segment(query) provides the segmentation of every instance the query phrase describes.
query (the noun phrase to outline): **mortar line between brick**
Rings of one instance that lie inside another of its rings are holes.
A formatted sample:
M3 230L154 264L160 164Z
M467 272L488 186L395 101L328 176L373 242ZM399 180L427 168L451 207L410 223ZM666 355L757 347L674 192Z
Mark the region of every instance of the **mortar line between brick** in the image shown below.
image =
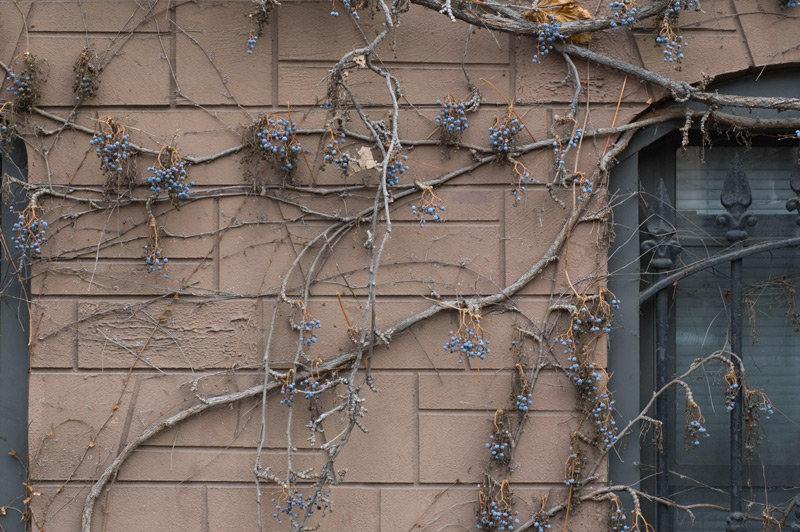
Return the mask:
M142 378L141 374L135 377L134 388L131 397L130 403L121 432L120 442L117 453L121 452L125 445L131 424L141 384Z
M519 43L519 38L509 37L509 63L510 79L509 83L510 87L509 101L515 104L517 97L517 69L516 58L517 46ZM504 282L503 286L505 286Z
M208 491L208 485L203 485L201 489L201 522L202 532L210 532L209 516Z
M739 12L735 3L731 0L730 3L732 7L732 12L736 14L735 19L746 48L748 53L750 64L751 67L755 66L755 60L750 46L748 37L747 33L744 29Z
M413 470L414 485L418 486L421 480L420 471L421 447L420 420L419 422L420 404L420 397L419 374L415 370L414 375L414 406L415 412L414 423L414 427L416 434L416 450L415 448L416 458L414 461L414 472Z
M177 107L177 100L176 96L178 90L177 79L177 22L176 17L177 9L173 4L169 9L170 23L169 29L170 33L170 80L170 92L169 99L171 108Z
M74 329L73 348L73 370L77 371L80 369L79 364L79 337L80 339L79 331L80 309L80 304L76 302L74 312L74 325L67 330Z
M179 488L184 487L194 489L204 487L220 489L240 489L245 488L254 490L254 485L252 481L235 481L227 482L199 480L137 481L116 480L114 486L126 488L149 487L161 488L166 487L172 487ZM391 482L387 483L346 482L339 487L346 489L371 489L380 492L381 489L394 490L433 489L437 490L448 489L460 489L472 491L475 489L475 482L463 481L459 483L445 482L431 482L421 483L418 487L410 483ZM513 481L514 487L526 488L549 487L564 488L563 482L527 482ZM50 479L44 480L34 479L37 487L48 488L58 488L64 486L64 479ZM74 480L69 483L70 488L85 487L91 487L95 481L87 480Z
M280 104L279 99L279 18L280 20L279 10L272 10L273 21L269 26L271 32L272 48L272 99L271 104L273 108L278 108Z
M220 199L216 198L214 202L214 215L217 221L216 226L218 230L215 232L214 239L214 287L216 291L220 291L220 285L221 257L220 253L221 237L221 225L220 221L221 213Z
M507 219L506 200L504 196L501 200L500 225L500 240L499 244L500 260L500 266L501 286L507 286L507 245L506 245L508 237L506 229L507 229Z

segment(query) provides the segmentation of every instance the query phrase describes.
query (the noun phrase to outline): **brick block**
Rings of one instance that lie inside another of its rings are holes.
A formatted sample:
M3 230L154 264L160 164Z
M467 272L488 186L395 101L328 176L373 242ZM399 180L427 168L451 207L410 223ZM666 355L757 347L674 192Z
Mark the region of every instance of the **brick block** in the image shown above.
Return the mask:
M429 293L432 288L442 293L471 293L494 290L499 267L497 261L499 246L497 227L490 225L449 225L445 223L426 226L395 224L382 258L381 274L377 280L380 294L404 294L410 291ZM305 244L323 234L327 226L308 224L288 226L285 230L276 225L242 227L224 234L220 243L222 289L245 293L263 292L278 287L289 266ZM330 258L322 265L318 277L325 282L315 286L312 293L332 295L341 290L341 279L347 275L349 287L362 293L368 281L368 255L362 244L367 239L365 226L352 230L340 239ZM304 281L303 277L320 247L317 243L301 260L302 270L296 269L288 283L293 291ZM245 264L260 264L264 267L255 272ZM230 211L223 207L223 228ZM283 219L282 215L276 218L262 215L262 219ZM413 271L408 268L411 263L418 265ZM378 243L383 234L378 234Z
M697 11L692 10L682 11L679 16L679 27L684 30L688 29L693 30L737 31L738 27L736 19L729 14L737 12L730 0L712 3L706 3L701 5L701 10ZM663 19L657 16L636 23L636 30L650 29L654 30Z
M652 34L634 34L645 68L675 80L693 83L701 81L704 75L710 77L745 70L753 66L745 39L737 32L685 31L684 36L689 46L683 54L687 57L678 65L664 61L663 47L655 44ZM652 87L657 100L669 95L669 91L660 87Z
M566 63L558 53L551 53L540 57L541 64L532 63L532 59L536 51L535 40L521 38L517 40L516 62L517 90L516 101L522 104L570 102L574 96L575 88L573 79ZM578 71L582 86L581 103L586 101L588 91L591 103L616 102L619 98L626 74L573 58ZM638 65L640 64L635 43L626 31L604 33L594 40L591 45L592 51ZM628 76L623 102L641 102L649 99L644 84Z
M133 385L124 386L124 375L94 375L85 377L75 374L42 374L34 372L30 378L29 428L30 474L34 481L77 479L92 479L107 466L117 453L124 424L124 414L129 406Z
M320 525L322 530L351 530L356 531L379 530L379 494L378 490L368 488L330 487L332 507L323 519L318 511L306 521L306 526ZM243 530L256 530L256 496L254 487L209 487L208 492L208 504L209 530L216 532L237 532ZM288 520L282 518L285 514L278 514L279 518L273 517L280 491L277 487L264 486L266 501L262 508L262 523L266 532L280 532L287 529ZM307 488L303 486L303 493L307 493ZM271 498L276 498L275 503L271 502Z
M77 301L73 300L38 298L31 302L31 326L30 363L32 368L70 368L74 365L77 354Z
M508 283L514 282L530 269L544 254L562 229L577 195L573 196L572 190L561 190L556 193L564 203L564 208L557 204L543 187L528 187L525 204L507 208L506 227L506 278ZM561 260L548 266L530 283L519 292L530 295L549 294L552 289L552 281L557 279L559 289L572 291L563 270L566 261L570 281L579 292L585 291L603 277L606 271L605 234L595 223L583 223L576 226L568 239L568 244ZM505 200L511 203L513 198Z
M203 496L202 488L193 486L130 486L123 483L113 483L107 495L98 500L93 515L92 532L142 532L156 530L167 532L178 532L186 530L201 531ZM41 495L33 498L31 506L33 516L31 529L35 532L79 530L83 503L88 492L88 487L78 488L69 486L61 490L51 487L37 488Z
M466 410L493 411L497 409L513 410L514 400L512 396L512 388L513 372L498 372L478 375L438 374L425 373L419 375L420 397L420 410ZM533 404L530 410L535 412L550 411L574 411L576 399L574 388L569 379L563 373L552 371L542 371L533 386Z
M106 501L99 503L94 512L95 527L106 532L143 532L157 530L165 532L176 532L190 530L202 530L203 507L203 492L201 487L176 485L168 486L126 486L122 483L113 485Z
M363 421L370 433L364 434L358 428L353 431L350 442L341 452L336 463L337 468L348 469L347 482L366 482L375 483L398 482L414 482L416 478L414 461L418 453L415 412L416 379L411 375L393 375L376 373L375 378L376 386L382 393L376 394L364 388L365 407L369 410ZM328 430L328 438L332 437L336 432Z
M492 431L492 412L484 414L463 413L459 415L420 413L420 481L424 483L481 482L484 467L490 463L489 453L485 446ZM559 483L563 481L563 462L569 451L569 437L574 414L535 414L530 416L513 458L514 476L532 483Z
M744 31L747 46L753 57L755 66L774 65L800 61L800 50L792 40L784 40L775 37L794 34L796 30L792 10L781 7L779 2L773 2L761 0L733 0L738 17Z
M96 258L129 259L143 259L145 246L150 244L151 233L145 208L142 204L113 207L107 211L86 212L86 204L67 203L60 199L42 202L45 220L49 220L47 247L42 249L42 256L50 258L69 259L82 258L92 260ZM216 217L207 213L213 205L213 199L185 204L178 209L166 201L155 203L152 210L159 228L159 245L168 259L201 259L212 257L215 242L212 236L198 236L212 233L216 228Z
M120 470L118 477L120 481L197 482L231 482L247 483L255 480L253 470L257 452L253 449L232 448L204 449L173 447L162 448L144 447L133 453ZM279 451L270 451L262 454L262 464L277 475L286 475L286 449ZM300 453L293 455L293 465L299 470L304 470L312 467L318 470L324 459L321 452L316 454Z
M31 32L42 33L67 33L103 32L124 34L130 32L140 33L165 32L169 31L168 10L157 5L155 10L145 5L103 1L86 4L63 2L35 2L29 17L29 28Z
M253 5L245 2L215 2L211 3L188 3L178 6L176 14L177 22L181 28L176 37L176 67L179 92L179 103L212 104L272 105L274 85L277 81L273 79L271 26L267 26L255 46L252 54L247 54L247 44L250 28L248 14ZM277 18L277 8L272 17Z
M125 113L123 123L130 128L133 142L146 148L158 150L167 145L175 146L182 156L204 157L210 156L241 144L241 133L244 127L250 123L252 119L247 113L238 111L218 110L207 112L203 110L181 108L177 110L144 110ZM146 170L156 159L150 155L140 169L140 174L144 176L141 182L146 182ZM198 185L215 184L213 180L209 182L196 180L189 169L189 175Z
M427 488L423 487L405 488L381 488L381 532L400 532L456 529L461 530L472 530L475 526L475 516L478 506L478 490L476 486L457 485L445 488ZM541 497L547 495L549 490L514 486L513 491L514 498L513 505L514 510L519 512L520 522L524 522L527 518L538 510Z
M157 36L135 35L108 53L106 66L100 76L101 81L94 104L107 105L118 105L121 101L128 105L145 105L168 104L170 95L169 68L163 57L164 50ZM85 35L66 36L62 34L37 34L30 37L30 52L37 57L46 59L44 70L47 74L47 82L42 84L41 100L43 106L70 106L74 105L73 84L75 76L73 66L86 44ZM90 49L101 50L110 46L110 40L89 38Z
M142 260L134 262L108 262L80 261L56 263L35 263L32 270L31 293L35 295L155 295L173 293L177 291L207 293L214 288L214 274L211 262L182 262L174 261L169 263L169 279L155 273L147 274Z
M437 67L432 70L399 66L391 69L404 91L404 100L416 105L431 104L444 97L456 87L465 87L464 77L460 67ZM283 104L289 102L293 105L319 105L325 98L330 65L280 63L279 68L279 101ZM359 69L350 72L347 82L362 105L384 105L392 103L385 79L370 71ZM510 76L507 69L500 67L490 67L483 66L472 69L471 76L475 78L488 78L505 94L510 93ZM484 97L488 103L502 103L502 99L493 92L485 91Z
M132 306L129 301L124 302L102 301L81 303L78 310L80 315L78 354L79 365L83 368L117 368L139 367L199 369L213 367L247 366L260 360L260 311L256 301L238 299L227 301L162 300L149 305Z
M304 61L312 57L317 60L337 61L354 47L363 46L383 29L383 17L379 15L373 18L365 16L355 25L340 6L340 17L330 17L331 6L328 2L318 3L299 2L285 5L280 11L279 38L280 45L279 57L280 61L293 60ZM376 52L381 59L404 62L431 63L460 63L464 54L465 26L461 24L452 24L446 16L437 16L428 9L413 4L410 10L399 17L399 22L394 32L378 46ZM473 28L465 63L505 64L509 62L509 37L504 34L491 35L487 30ZM330 28L313 39L298 38L297 28L312 26Z
M245 399L236 403L229 407L209 410L201 415L192 417L152 438L146 445L151 446L190 447L253 448L257 446L260 433L260 395L251 399ZM258 375L239 375L238 378L227 377L224 382L216 383L212 389L217 393L228 393L245 389L262 382L264 378ZM150 407L143 406L140 410L142 418L142 426L156 420L159 412ZM184 382L191 381L190 377L185 377Z
M10 65L13 58L25 48L25 21L29 14L33 1L24 1L16 3L10 2L0 4L0 21L5 38L0 41L0 57L6 65ZM3 86L6 86L4 74ZM3 95L7 94L3 88Z

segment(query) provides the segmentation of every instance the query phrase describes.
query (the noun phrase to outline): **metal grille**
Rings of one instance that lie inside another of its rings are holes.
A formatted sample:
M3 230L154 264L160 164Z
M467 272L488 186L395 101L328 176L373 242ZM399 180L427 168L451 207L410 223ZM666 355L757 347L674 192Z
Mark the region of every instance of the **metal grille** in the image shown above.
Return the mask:
M646 238L641 245L646 257L647 269L653 276L653 285L641 294L640 303L654 297L655 353L655 389L662 389L672 377L668 360L674 360L675 341L670 341L670 336L675 334L675 322L671 317L670 304L678 281L690 275L713 268L730 268L726 296L728 303L722 314L728 316L726 353L738 382L742 382L743 371L748 361L743 358L743 338L745 334L743 265L747 256L782 249L796 251L800 238L786 236L786 231L772 231L783 238L746 247L750 233L760 219L750 210L753 200L753 192L739 156L735 153L718 190L719 204L714 206L709 199L711 192L703 191L699 200L695 197L688 199L698 204L707 219L711 214L715 223L724 230L724 237L729 245L723 252L676 270L676 260L682 249L677 231L676 210L672 205L664 180L660 179L649 207L644 227ZM745 445L742 386L738 386L731 394L730 417L730 454L727 464L729 470L730 510L725 523L725 531L746 531L746 523L743 511L743 461ZM656 494L666 500L670 499L670 466L675 462L674 446L666 445L656 455ZM783 202L787 210L798 214L796 222L800 226L800 152L793 160ZM667 393L662 393L657 399L655 417L666 427L679 427L680 422L670 416L678 417ZM672 515L668 505L661 503L657 509L657 528L658 532L673 530ZM764 202L764 213L775 212L775 191L768 191L769 196ZM796 504L792 531L800 531L800 505ZM699 228L702 222L695 220L695 226ZM715 185L712 181L707 184L708 189ZM758 194L766 194L760 188Z

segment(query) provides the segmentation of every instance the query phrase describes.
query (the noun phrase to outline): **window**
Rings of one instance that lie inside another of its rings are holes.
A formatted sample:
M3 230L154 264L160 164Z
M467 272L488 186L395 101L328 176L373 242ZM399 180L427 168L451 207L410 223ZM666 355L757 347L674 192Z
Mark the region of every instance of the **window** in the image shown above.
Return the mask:
M687 370L695 360L718 351L730 360L733 340L729 323L738 285L742 290L741 354L752 401L761 419L745 416L741 430L732 423L725 398L727 365L714 362L685 379L702 414L708 439L699 433L687 435L686 394L679 385L665 394L658 417L665 420L663 453L658 453L650 432L638 444L631 440L611 462L611 483L631 485L685 505L702 504L741 510L760 517L767 504L779 522L791 510L800 492L796 479L800 477L800 454L796 453L800 435L800 401L796 400L800 361L800 316L796 307L795 291L800 285L800 227L797 213L786 211L786 201L798 194L790 188L790 175L799 155L797 141L778 131L766 131L740 138L721 135L705 140L693 131L688 147L682 149L681 123L651 128L639 134L612 175L612 191L631 198L615 210L615 242L609 258L610 288L624 303L611 338L610 366L620 418L631 420L651 398L660 378L669 380ZM720 198L727 175L738 172L735 161L738 157L752 192L751 215L740 228L748 238L734 245L725 237L732 226L718 226L718 218L728 216ZM676 512L663 505L651 505L650 512L657 531L678 530L726 531L727 512L705 508L694 509L694 524L685 512ZM662 293L663 323L659 323L657 295L650 285L674 272L682 276ZM731 453L731 434L740 436L745 459L738 482L731 477L737 462ZM789 76L780 73L771 80L760 80L757 89L779 93ZM741 284L732 277L731 258L741 255ZM751 93L754 83L744 81L724 92ZM663 252L661 261L654 260L653 250L642 254L642 247L681 252L679 256ZM669 198L667 207L659 204L659 180ZM758 435L763 430L761 444L753 450L748 434ZM689 265L708 264L711 259L719 259L713 267L686 269ZM664 368L658 369L659 350L663 349ZM762 388L771 401L756 393Z
M0 517L0 530L7 532L22 532L26 525L21 519L24 507L27 455L28 372L29 366L27 342L29 321L27 299L28 290L25 275L16 275L20 264L12 263L14 254L11 229L17 218L9 209L20 210L25 206L25 192L17 187L12 187L14 198L7 198L2 205L2 222L3 241L0 247L2 258L0 265L0 437L0 507L6 507L5 515ZM10 154L0 149L2 172L23 181L28 170L23 144L18 142Z

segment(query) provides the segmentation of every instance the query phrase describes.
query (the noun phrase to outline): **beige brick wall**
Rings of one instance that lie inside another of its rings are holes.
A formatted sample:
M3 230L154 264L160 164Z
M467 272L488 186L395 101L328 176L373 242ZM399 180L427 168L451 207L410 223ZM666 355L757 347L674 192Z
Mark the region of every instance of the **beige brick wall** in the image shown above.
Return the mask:
M145 272L142 257L148 234L143 200L150 192L139 185L131 195L140 202L101 210L58 196L43 199L44 218L51 224L49 245L32 266L29 429L32 531L76 532L89 488L123 448L152 424L199 402L190 381L207 373L198 394L226 394L258 384L275 294L297 252L330 224L323 215L302 213L297 203L329 216L349 216L372 205L373 189L354 190L348 197L307 195L301 189L271 190L268 197L248 193L238 153L190 168L196 199L177 209L162 201L153 207L169 262L169 279ZM291 114L300 129L322 128L328 116L321 108L331 64L380 30L380 16L355 24L344 14L332 19L329 2L284 1L251 55L246 54L249 1L150 2L82 1L0 3L0 59L7 64L25 50L46 61L40 109L21 124L28 152L28 181L102 202L103 177L89 139L96 119L107 114L127 127L135 143L152 151L172 142L184 156L206 157L240 145L242 128L259 113ZM543 325L551 296L570 293L570 281L581 290L597 291L605 274L604 228L597 222L583 222L573 230L564 260L549 265L512 299L517 312L492 312L482 319L494 350L484 362L463 364L441 347L457 323L457 312L442 312L377 348L372 362L378 394L365 389L367 435L357 431L335 464L348 471L343 485L331 489L334 511L321 522L325 530L392 531L473 529L478 484L489 464L486 448L495 409L509 409L514 359L511 343L515 323ZM447 203L446 223L420 227L409 214L415 195L392 204L393 227L378 279L378 329L385 329L431 305L425 297L470 297L495 293L527 271L553 241L570 211L556 204L544 186L530 186L522 205L513 208L511 171L493 163L460 176L436 192ZM149 440L131 455L95 506L93 531L255 531L256 500L253 473L261 413L260 398L251 397L189 419ZM777 50L775 36L795 31L795 21L776 17L777 2L768 0L709 1L704 13L688 15L683 23L692 49L680 72L663 62L648 30L603 32L590 48L686 81L800 60L799 47ZM468 94L461 68L467 26L413 5L393 35L377 49L380 58L404 88L399 128L403 139L425 139L434 131L437 99ZM570 436L580 421L574 389L563 372L550 364L543 368L534 389L532 410L509 472L493 469L498 478L510 477L521 517L535 513L544 494L553 502L565 498L564 467ZM574 93L562 59L554 54L534 66L531 40L474 28L464 62L472 79L486 78L508 97L536 140L547 138L555 115L563 116ZM365 222L345 233L321 269L307 305L323 325L311 354L327 361L352 348L336 293L352 320L360 323L368 282ZM585 84L579 117L591 129L611 126L626 75L580 61L577 65ZM410 151L404 183L429 180L472 163L470 151L420 145ZM97 98L72 110L73 63L86 43L107 60ZM276 393L270 396L263 463L285 475L287 410ZM348 81L371 116L386 119L389 97L383 79L354 68ZM483 106L471 119L464 143L485 146L494 116L505 112L502 96L482 82ZM668 94L663 89L628 78L617 122L622 125ZM335 170L317 171L323 142L315 135L302 137L318 188L376 182L373 170L344 179ZM307 442L305 400L296 397L293 428L295 468L320 467L323 453ZM296 338L287 321L289 306L281 305L272 343L272 366L285 369L294 356ZM571 530L601 530L607 506L583 505L569 517ZM607 141L602 137L584 144L577 169L591 174ZM552 156L545 150L522 159L543 183L552 177ZM266 530L284 529L272 516L277 487L264 484ZM79 127L46 134L63 124L44 113L72 118ZM142 155L137 182L142 184L155 157ZM297 186L311 185L308 168L300 165ZM529 338L526 347L532 365L539 345ZM335 415L325 430L332 436L341 424ZM331 406L338 394L329 392L320 401ZM573 195L568 189L557 194L569 204ZM605 364L605 349L597 349L596 361ZM290 287L305 279L296 271Z

